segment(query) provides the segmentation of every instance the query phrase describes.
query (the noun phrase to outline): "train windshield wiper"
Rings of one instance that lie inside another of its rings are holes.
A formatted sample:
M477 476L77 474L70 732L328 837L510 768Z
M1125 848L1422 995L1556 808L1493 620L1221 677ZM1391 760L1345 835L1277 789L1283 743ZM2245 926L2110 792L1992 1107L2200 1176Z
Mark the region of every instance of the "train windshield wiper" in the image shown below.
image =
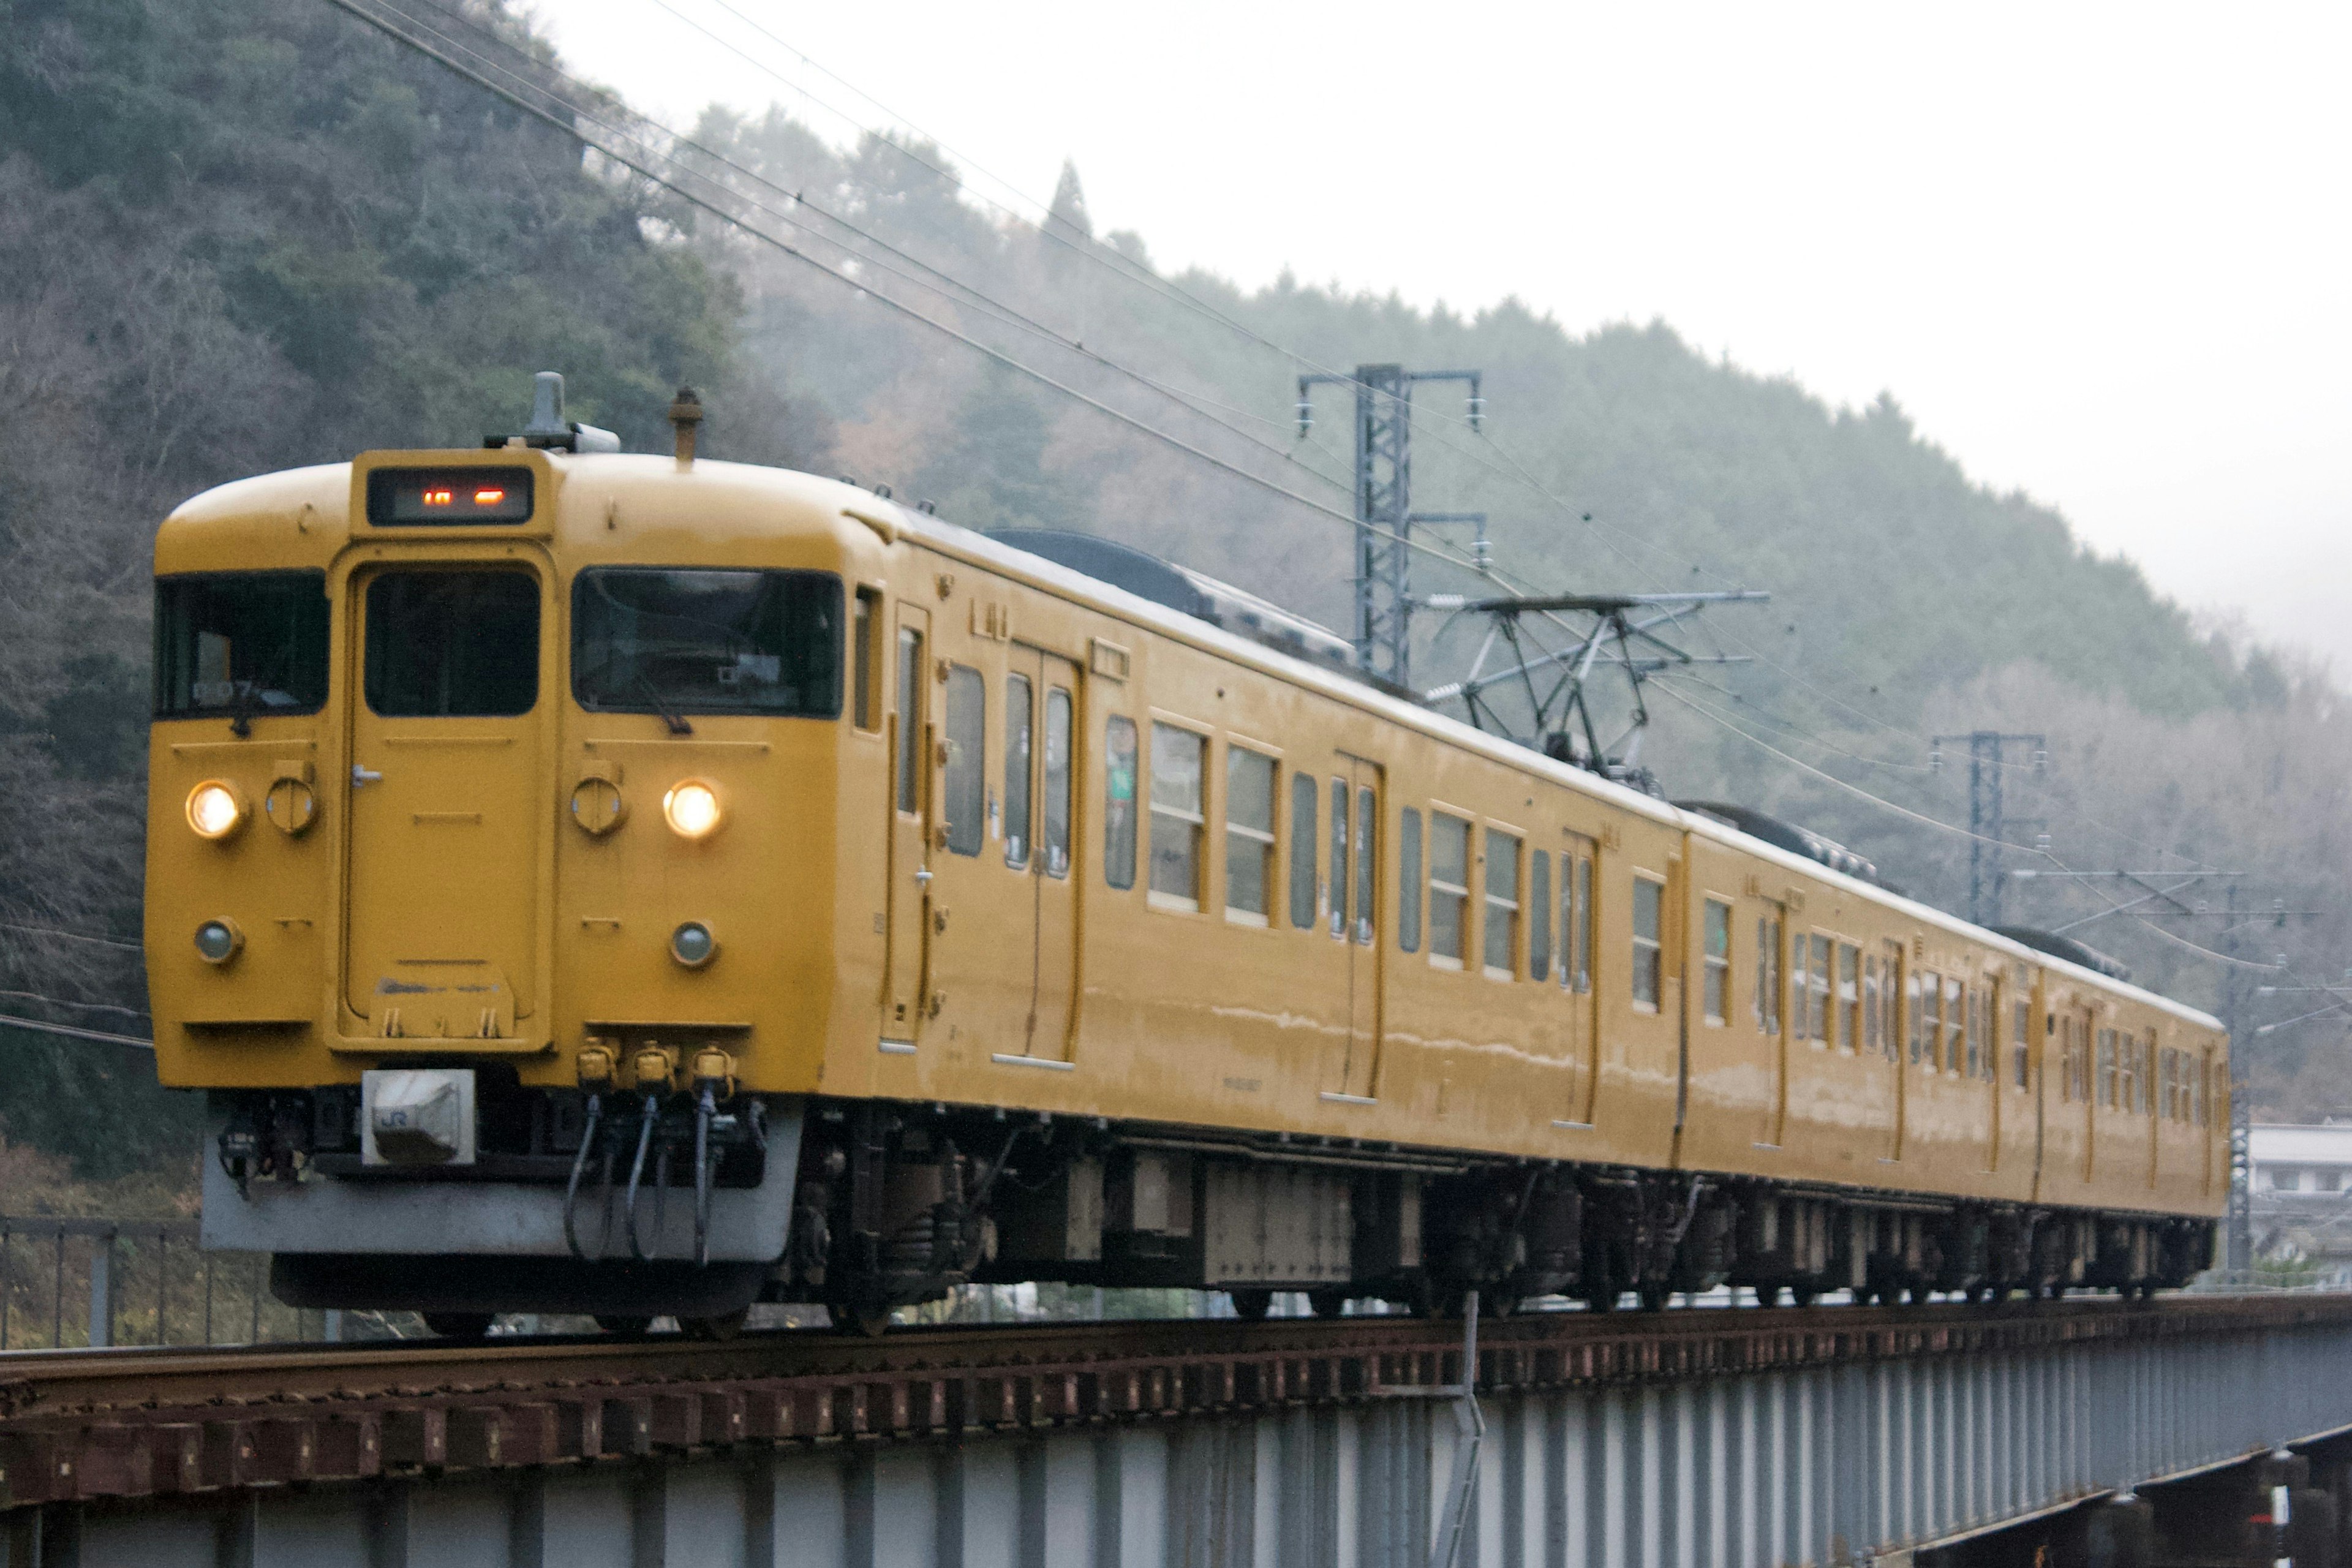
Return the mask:
M685 735L693 733L692 726L680 711L676 710L666 693L640 668L635 674L635 682L644 691L672 735Z

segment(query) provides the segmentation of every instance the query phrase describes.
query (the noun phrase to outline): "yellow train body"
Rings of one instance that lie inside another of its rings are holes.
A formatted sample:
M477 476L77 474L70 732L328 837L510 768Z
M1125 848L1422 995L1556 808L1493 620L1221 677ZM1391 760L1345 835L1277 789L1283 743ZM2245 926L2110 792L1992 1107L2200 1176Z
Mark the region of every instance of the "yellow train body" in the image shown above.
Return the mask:
M227 485L184 505L161 530L155 570L165 585L270 571L324 596L317 701L233 676L234 652L158 643L215 701L153 726L146 942L163 1081L236 1094L359 1085L369 1071L463 1063L520 1090L571 1095L610 1065L617 1103L644 1066L683 1086L699 1053L723 1052L730 1091L805 1107L929 1106L1236 1138L1235 1148L1421 1151L1509 1167L1699 1173L1752 1193L1892 1197L2202 1225L2228 1189L2227 1041L2214 1019L1426 711L1350 679L841 483L719 462L499 449L389 453ZM821 628L838 658L829 712L670 712L659 691L583 703L582 595L622 568L778 574L839 587ZM530 511L511 521L371 521L372 482L528 474ZM431 636L507 669L510 713L461 713L377 691L372 664L428 666ZM439 622L394 622L405 584L436 574L499 580ZM719 826L690 838L666 821L665 796L686 784L709 790ZM194 831L193 793L215 784L242 814L222 837ZM714 944L691 964L672 949L693 924ZM208 922L234 932L226 961L199 949Z

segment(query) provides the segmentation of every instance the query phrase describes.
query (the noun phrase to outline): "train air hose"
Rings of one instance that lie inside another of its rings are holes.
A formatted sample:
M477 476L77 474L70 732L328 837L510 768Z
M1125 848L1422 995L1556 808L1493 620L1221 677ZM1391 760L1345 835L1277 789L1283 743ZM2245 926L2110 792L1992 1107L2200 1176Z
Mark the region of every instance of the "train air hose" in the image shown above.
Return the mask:
M649 1093L645 1097L639 1133L626 1188L625 1213L631 1257L640 1262L647 1259L642 1247L637 1222L638 1195L649 1148L652 1142L659 1114L659 1097Z
M587 1257L578 1239L575 1219L578 1194L584 1171L598 1141L604 1098L601 1093L588 1096L582 1140L569 1175L562 1217L562 1231L570 1252L576 1259ZM609 1241L610 1219L609 1178L606 1183L606 1221L604 1240Z
M702 1084L696 1104L695 1138L696 1184L695 1207L695 1260L698 1267L707 1267L709 1260L709 1226L713 1170L709 1152L709 1134L716 1110L715 1090L708 1079Z

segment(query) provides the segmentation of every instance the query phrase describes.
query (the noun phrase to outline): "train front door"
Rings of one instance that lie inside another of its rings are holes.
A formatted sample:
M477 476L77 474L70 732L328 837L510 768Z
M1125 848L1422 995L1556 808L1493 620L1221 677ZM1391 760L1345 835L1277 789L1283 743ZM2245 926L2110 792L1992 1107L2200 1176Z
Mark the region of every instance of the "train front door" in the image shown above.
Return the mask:
M880 1037L887 1044L909 1046L918 1038L928 1006L930 912L932 795L936 777L931 760L939 747L931 715L928 610L903 604L898 609L891 674L893 699L889 722L892 759L888 805L887 956Z
M358 676L350 708L352 771L347 784L350 883L343 942L345 1002L366 1034L390 1038L515 1039L532 1028L538 984L541 869L551 848L551 814L541 805L543 586L537 574L504 556L493 563L377 567L355 578L351 597L358 624Z
M1078 946L1077 879L1073 873L1075 749L1081 688L1076 663L1051 652L1017 644L1010 652L1006 677L1003 847L1005 867L1029 882L1028 1002L1018 1051L1035 1060L1068 1060L1075 1031L1073 1009Z
M1379 892L1381 874L1382 795L1380 764L1341 752L1332 762L1326 803L1329 865L1328 918L1329 935L1344 952L1346 981L1345 1031L1326 1064L1325 1094L1352 1100L1375 1098L1381 1024L1382 941Z

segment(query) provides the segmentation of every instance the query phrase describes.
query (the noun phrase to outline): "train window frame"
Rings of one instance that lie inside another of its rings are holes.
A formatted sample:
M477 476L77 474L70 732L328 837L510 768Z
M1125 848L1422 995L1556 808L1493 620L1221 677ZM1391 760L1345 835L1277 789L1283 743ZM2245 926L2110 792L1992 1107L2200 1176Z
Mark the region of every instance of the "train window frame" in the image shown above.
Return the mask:
M1321 884L1319 871L1319 813L1321 784L1318 775L1309 769L1291 770L1290 847L1286 893L1293 930L1310 932L1318 927L1321 911Z
M1657 1014L1663 1005L1664 912L1666 899L1666 879L1637 868L1633 871L1631 940L1632 972L1629 977L1630 1003L1636 1011Z
M1548 850L1531 847L1527 857L1527 970L1529 982L1546 983L1552 977L1554 910L1551 878L1552 857Z
M569 582L568 678L572 702L585 713L835 721L849 711L856 648L850 641L845 600L854 602L840 574L819 569L613 563L582 566ZM684 684L654 676L664 658L677 658L677 628L691 628L701 639L688 647L690 665L708 669L709 679ZM742 619L729 624L698 597L732 586L750 588L756 595ZM777 639L762 643L748 629L755 625Z
M1484 830L1480 945L1482 973L1489 979L1509 982L1518 978L1518 953L1525 899L1524 834L1489 824ZM1502 962L1496 963L1498 937Z
M334 611L322 568L169 574L154 580L153 654L151 712L154 721L308 716L321 711L329 697ZM218 619L198 612L216 607L196 603L200 595L240 595L238 617L249 620L257 607L266 615L283 615L278 648L260 674L237 677L237 643L251 643L250 636L226 637L194 623ZM203 680L204 666L216 663L217 679ZM216 661L206 658L207 637L217 652ZM275 605L257 605L264 597L278 601Z
M1116 891L1132 891L1137 884L1136 865L1139 841L1137 804L1140 783L1141 758L1137 721L1126 714L1114 712L1104 715L1104 801L1103 863L1106 886Z
M1271 924L1271 912L1277 891L1277 837L1281 763L1275 754L1238 742L1227 742L1223 818L1225 837L1224 912L1231 923L1263 929ZM1263 767L1264 826L1239 820L1235 813L1248 799L1241 775L1244 771ZM1247 878L1235 876L1237 867L1245 870L1254 859L1256 867L1256 907L1235 903L1236 889L1246 884Z
M944 750L941 764L941 812L947 847L952 854L970 858L980 856L988 837L987 740L988 721L987 681L984 674L975 666L951 662L947 666L940 731ZM968 720L971 733L961 732Z
M1728 899L1707 895L1703 898L1702 926L1702 1017L1708 1026L1727 1026L1733 991L1733 978L1731 952L1733 904Z
M1863 1047L1864 1018L1860 983L1862 951L1858 943L1840 942L1836 945L1832 979L1838 1018L1838 1047L1848 1054L1859 1054Z
M1778 1039L1781 1036L1784 1012L1781 992L1782 948L1785 911L1775 902L1757 918L1757 980L1754 1009L1759 1036Z
M861 732L879 734L883 724L881 695L886 678L882 667L883 629L887 619L883 590L871 584L858 584L854 593L852 626L852 679L851 709L853 727Z
M1147 898L1151 908L1172 913L1200 913L1206 903L1204 840L1211 805L1211 736L1201 727L1153 714L1146 784L1149 819ZM1171 844L1181 844L1189 893L1162 886L1163 830ZM1162 741L1168 742L1167 763L1180 760L1187 744L1191 749L1192 800L1188 808L1171 793L1182 772L1163 763ZM1166 776L1174 770L1177 779Z
M1419 808L1407 805L1400 810L1398 888L1399 899L1398 937L1400 952L1415 954L1420 949L1422 931L1423 822Z
M1471 941L1469 881L1472 870L1472 822L1467 815L1458 816L1433 805L1430 814L1428 882L1429 961L1433 967L1458 971L1465 968ZM1459 881L1441 879L1441 854L1446 850L1448 840L1459 838ZM1445 951L1441 942L1446 923L1440 920L1440 910L1451 908L1454 951Z

